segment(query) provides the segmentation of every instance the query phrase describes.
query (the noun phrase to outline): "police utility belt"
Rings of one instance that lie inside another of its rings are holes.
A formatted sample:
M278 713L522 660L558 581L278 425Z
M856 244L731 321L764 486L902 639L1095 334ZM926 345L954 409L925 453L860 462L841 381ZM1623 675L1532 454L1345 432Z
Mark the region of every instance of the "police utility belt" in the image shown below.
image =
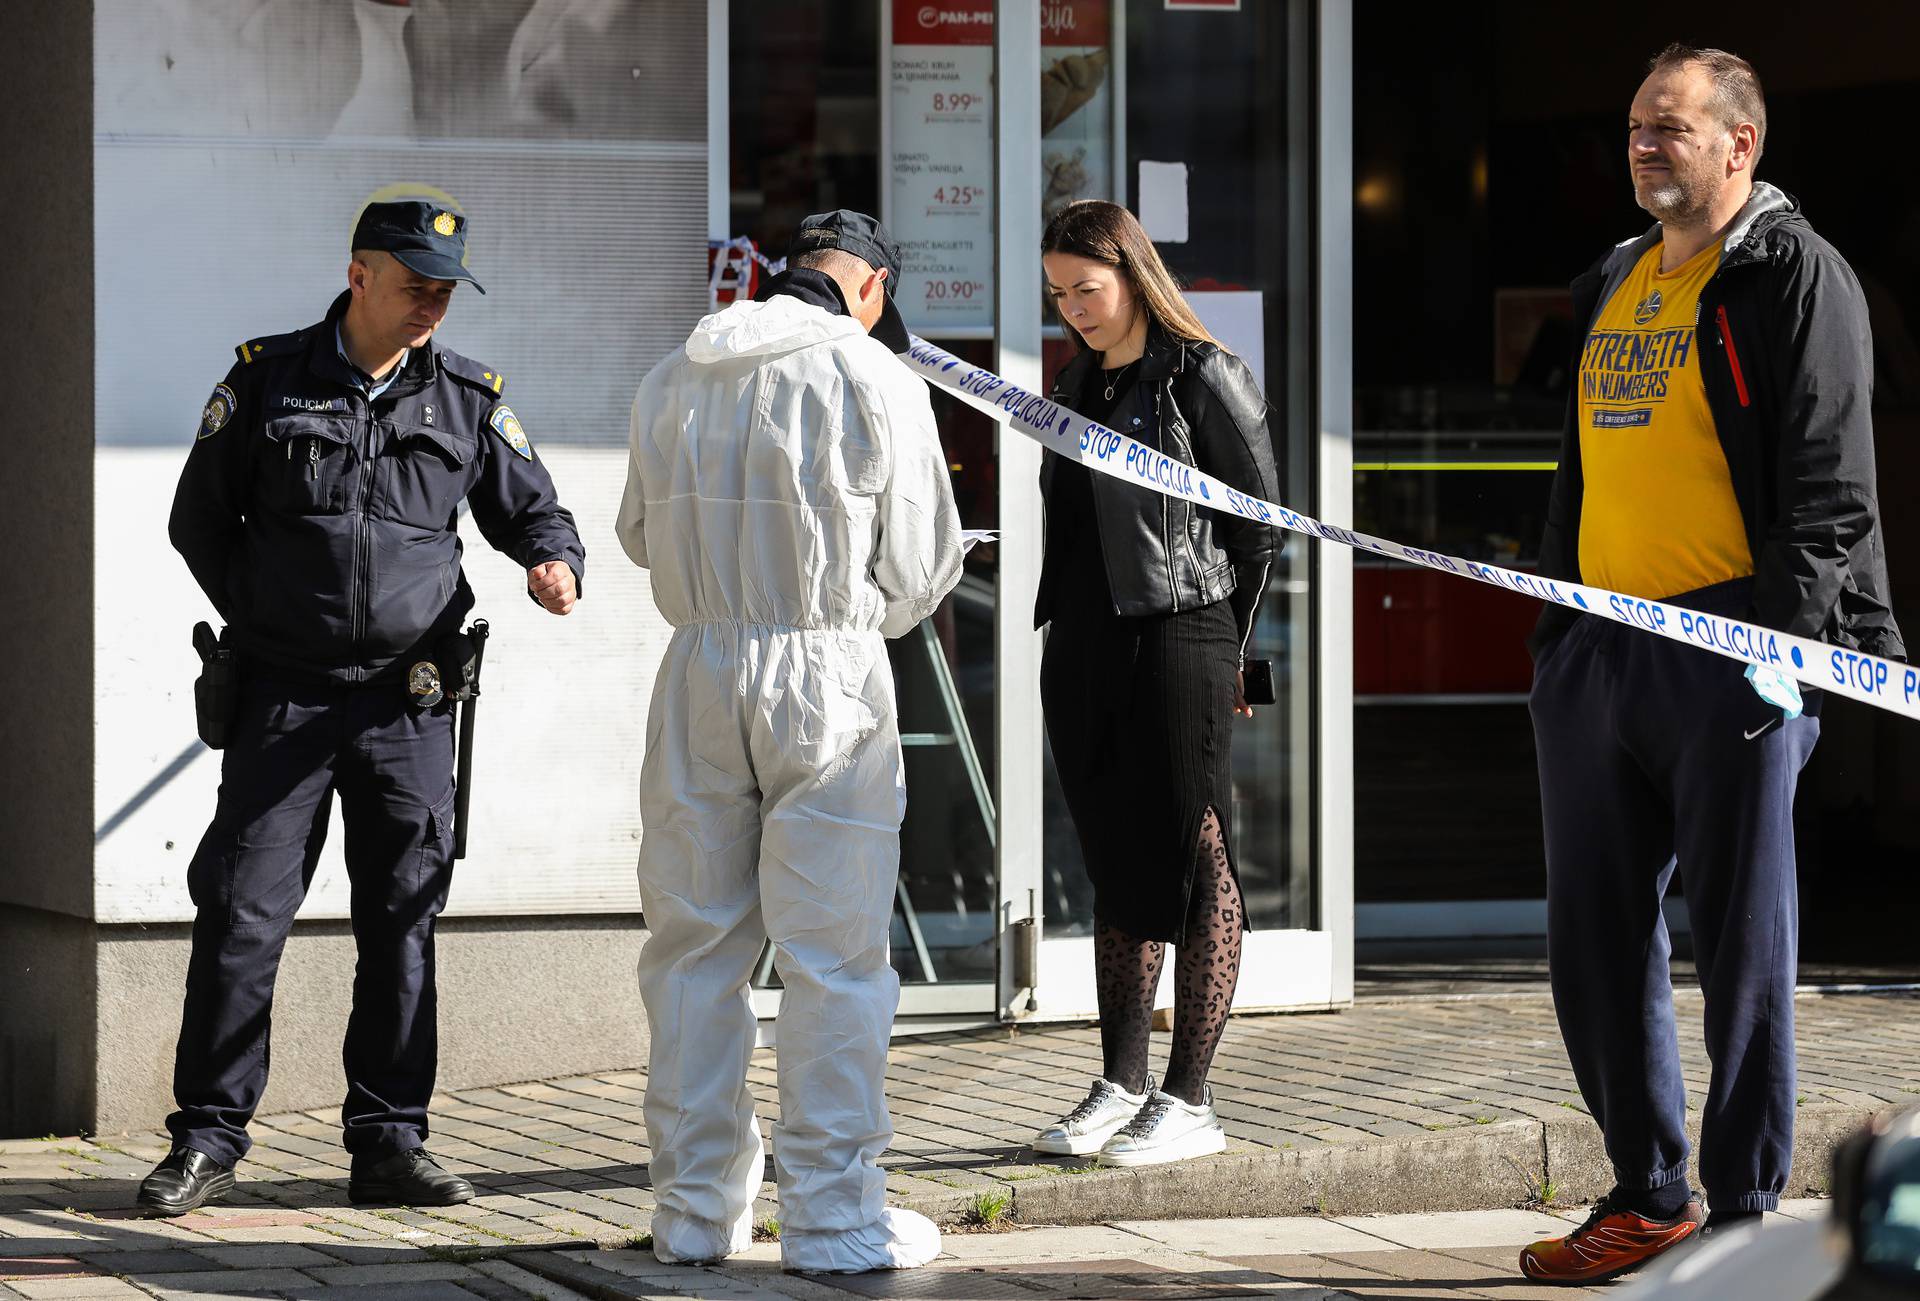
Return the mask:
M443 637L431 657L411 664L404 681L412 705L427 710L445 701L464 702L476 698L487 624L477 620L472 628ZM228 742L236 712L239 689L239 665L226 633L216 636L208 623L200 622L193 628L192 643L203 665L193 688L198 736L211 749L223 749Z

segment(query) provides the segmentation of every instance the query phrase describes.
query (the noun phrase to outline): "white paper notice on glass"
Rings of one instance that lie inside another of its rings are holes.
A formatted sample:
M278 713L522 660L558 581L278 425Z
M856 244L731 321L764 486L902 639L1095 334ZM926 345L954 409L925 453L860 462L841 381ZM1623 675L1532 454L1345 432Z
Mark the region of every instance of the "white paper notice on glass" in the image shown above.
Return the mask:
M1257 291L1188 291L1185 296L1190 306L1217 341L1248 364L1263 394L1266 390L1264 371L1264 293Z
M1188 203L1188 169L1185 163L1141 160L1138 171L1138 216L1149 237L1159 243L1185 243L1189 236Z

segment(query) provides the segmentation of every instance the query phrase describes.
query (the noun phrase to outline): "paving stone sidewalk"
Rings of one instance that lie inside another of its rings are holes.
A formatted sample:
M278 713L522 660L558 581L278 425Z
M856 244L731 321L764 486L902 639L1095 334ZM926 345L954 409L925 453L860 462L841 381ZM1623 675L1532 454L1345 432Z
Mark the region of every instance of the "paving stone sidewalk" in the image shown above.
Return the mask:
M1100 1062L1092 1027L982 1031L895 1042L889 1087L898 1136L886 1159L891 1196L950 1224L985 1215L1027 1224L1086 1225L1141 1218L1423 1212L1586 1202L1610 1184L1594 1126L1580 1109L1548 999L1530 995L1494 999L1364 1004L1340 1014L1235 1019L1212 1078L1230 1149L1202 1162L1124 1171L1035 1156L1023 1145L1032 1131L1079 1100ZM141 1220L130 1209L137 1181L167 1149L163 1134L0 1142L0 1295L193 1295L310 1296L352 1285L354 1298L529 1296L524 1260L634 1244L648 1231L651 1203L641 1111L645 1072L623 1072L451 1093L435 1099L433 1150L482 1189L468 1206L425 1211L356 1209L345 1201L347 1165L332 1109L259 1118L238 1190L225 1206L172 1221ZM1877 1108L1920 1101L1920 994L1804 996L1797 1000L1802 1087L1794 1195L1823 1192L1831 1145ZM1682 996L1677 1008L1691 1094L1705 1092L1699 998ZM756 1054L752 1082L765 1120L777 1116L771 1053ZM777 1217L770 1199L756 1213Z
M12 1297L259 1297L424 1298L428 1301L538 1298L542 1301L681 1301L685 1298L726 1298L730 1301L873 1301L1093 1298L1103 1301L1196 1301L1201 1298L1285 1297L1298 1301L1433 1301L1437 1298L1533 1301L1599 1296L1610 1287L1545 1287L1517 1273L1517 1249L1526 1242L1566 1232L1579 1212L1504 1210L1421 1215L1125 1221L1110 1224L947 1234L941 1257L921 1271L837 1278L797 1277L781 1272L777 1244L766 1241L716 1267L660 1266L645 1248L578 1246L416 1262L368 1259L365 1246L199 1247L98 1258L124 1273L92 1272L78 1260L47 1260L45 1272L0 1283L0 1295ZM1762 1236L1826 1221L1826 1202L1791 1201L1761 1229ZM1647 1273L1683 1265L1677 1253ZM234 1261L224 1269L208 1269L209 1259Z
M534 1261L542 1276L617 1301L697 1295L815 1301L938 1299L942 1301L997 1301L1002 1298L1093 1298L1099 1301L1185 1301L1189 1299L1282 1297L1297 1301L1436 1301L1449 1297L1501 1301L1555 1301L1604 1295L1612 1286L1571 1287L1538 1285L1516 1272L1519 1246L1566 1232L1579 1213L1504 1210L1423 1215L1138 1221L965 1236L948 1235L941 1259L922 1272L837 1279L792 1279L777 1274L777 1249L768 1244L690 1281L685 1270L658 1266L645 1254L628 1251L558 1251ZM1826 1221L1828 1204L1814 1199L1787 1202L1761 1233L1779 1232L1795 1221ZM1677 1263L1677 1256L1647 1272Z

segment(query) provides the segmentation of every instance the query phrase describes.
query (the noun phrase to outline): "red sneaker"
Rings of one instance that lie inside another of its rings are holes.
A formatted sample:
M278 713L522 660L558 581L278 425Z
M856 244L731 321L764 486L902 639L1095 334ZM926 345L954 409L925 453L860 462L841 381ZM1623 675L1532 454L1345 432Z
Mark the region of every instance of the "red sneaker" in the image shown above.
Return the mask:
M1652 1219L1617 1207L1603 1198L1585 1222L1566 1236L1533 1243L1520 1251L1520 1270L1529 1278L1551 1283L1588 1283L1606 1280L1632 1270L1696 1233L1704 1223L1705 1211L1698 1199L1690 1199L1679 1215L1667 1220Z

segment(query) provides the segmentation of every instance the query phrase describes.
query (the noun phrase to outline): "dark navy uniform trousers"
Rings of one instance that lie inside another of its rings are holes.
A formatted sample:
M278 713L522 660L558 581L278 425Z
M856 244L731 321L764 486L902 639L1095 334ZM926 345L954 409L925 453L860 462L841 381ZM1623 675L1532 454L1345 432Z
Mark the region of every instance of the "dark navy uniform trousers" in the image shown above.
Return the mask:
M178 1109L167 1121L174 1140L230 1164L251 1146L246 1130L267 1081L272 997L280 956L323 849L334 793L340 795L357 961L343 1055L347 1088L343 1112L346 1148L354 1154L385 1155L423 1145L437 1059L433 926L448 897L453 865L453 731L450 705L417 711L401 684L308 683L253 677L244 683L223 766L216 814L188 869L196 916L174 1084Z
M1789 1175L1795 1110L1794 1011L1798 924L1793 805L1797 778L1818 737L1817 692L1808 691L1809 716L1760 731L1781 713L1754 694L1741 663L1590 614L1539 653L1531 699L1544 809L1551 982L1563 1038L1586 1104L1599 1125L1621 1190L1658 1188L1686 1176L1685 1090L1677 1044L1661 898L1677 865L1683 884L1705 1004L1705 1036L1713 1070L1702 1110L1700 1179L1715 1210L1773 1210ZM1667 603L1742 618L1748 616L1748 579L1669 599Z

